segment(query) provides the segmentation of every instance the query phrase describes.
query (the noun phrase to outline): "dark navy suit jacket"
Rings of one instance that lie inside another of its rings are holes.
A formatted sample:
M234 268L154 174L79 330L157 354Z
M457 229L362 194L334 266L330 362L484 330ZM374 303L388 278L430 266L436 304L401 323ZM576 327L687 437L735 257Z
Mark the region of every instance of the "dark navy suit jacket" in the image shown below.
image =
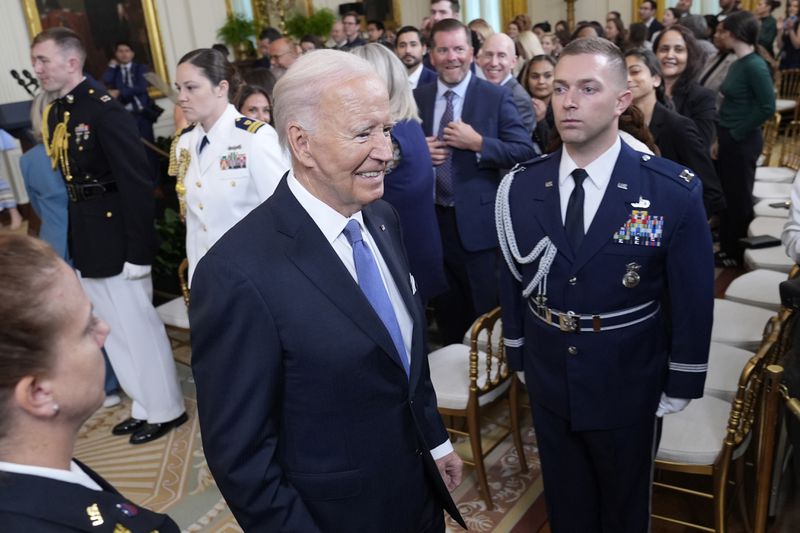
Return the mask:
M436 71L430 69L423 65L419 80L417 86L426 85L437 81L438 77Z
M439 519L442 507L459 517L429 451L449 438L438 413L424 346L423 310L418 295L413 295L396 212L382 199L362 209L365 224L385 259L414 323L410 377L406 376L389 333L317 225L291 193L285 176L272 196L225 234L199 262L193 281L190 311L194 371L205 455L214 478L241 526L247 531L412 531L424 529L420 521L432 512Z
M494 229L494 203L497 187L502 177L500 169L510 169L517 163L531 159L535 154L530 134L521 121L510 90L504 87L494 85L473 75L466 91L461 120L470 125L484 138L479 160L476 153L468 150L453 149L453 183L456 217L459 234L465 249L469 251L485 250L497 246L497 236ZM417 87L414 92L426 136L436 135L439 126L433 124L437 83Z
M711 238L702 201L702 187L697 177L681 178L685 168L665 159L638 153L624 143L600 206L577 253L572 252L562 222L558 181L561 150L525 164L526 170L515 175L509 194L510 214L520 254L525 257L544 236L548 236L558 250L547 277L547 307L588 315L628 309L656 300L662 307L655 316L624 328L605 331L565 332L537 318L521 294L538 270L539 261L521 266L522 282L515 281L507 267L501 270L501 301L509 367L519 370L524 368L531 398L570 423L574 431L614 429L653 419L662 391L674 398L702 397L713 313L714 273ZM612 237L627 225L636 209L654 217L663 217L663 234L660 247L620 242ZM639 264L640 283L627 288L622 281L630 263ZM648 199L648 208L633 207Z
M124 83L121 66L108 67L101 77L104 84L111 89L116 89L120 91L118 101L124 106L134 101L134 96L138 99L142 107L146 106L150 99L148 93L148 83L143 75L149 70L142 64L131 62L130 66L132 82L133 86L129 86Z

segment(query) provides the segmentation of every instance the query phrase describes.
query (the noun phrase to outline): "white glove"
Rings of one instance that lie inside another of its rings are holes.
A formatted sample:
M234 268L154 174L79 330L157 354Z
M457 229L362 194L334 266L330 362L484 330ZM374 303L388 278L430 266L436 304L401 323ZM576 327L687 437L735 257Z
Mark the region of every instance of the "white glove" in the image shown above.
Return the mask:
M123 266L122 274L124 279L131 280L141 279L146 277L151 274L151 265L138 265L127 262L125 262Z
M655 413L657 417L662 417L666 414L670 414L679 412L685 409L691 401L690 399L674 398L669 397L664 393L662 393L657 411Z

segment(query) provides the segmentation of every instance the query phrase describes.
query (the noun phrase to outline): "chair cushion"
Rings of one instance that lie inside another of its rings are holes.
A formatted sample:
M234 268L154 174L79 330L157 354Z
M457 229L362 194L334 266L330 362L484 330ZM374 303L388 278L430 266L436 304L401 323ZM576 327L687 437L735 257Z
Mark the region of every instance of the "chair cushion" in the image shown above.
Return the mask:
M731 403L712 396L706 396L692 401L684 411L664 416L661 440L656 456L657 460L699 465L712 465L721 451L731 407Z
M756 168L755 177L756 182L757 181L779 183L792 183L797 173L795 170L788 167L781 167L765 166Z
M780 207L771 207L770 204L777 202L774 200L767 199L757 202L754 206L754 212L756 217L768 216L783 219L787 219L789 215L789 209Z
M714 299L714 313L711 340L743 349L755 352L761 344L764 327L774 313L764 309L739 303L724 299Z
M773 217L755 217L748 226L748 236L752 236L769 235L779 239L781 238L781 234L786 220Z
M459 344L452 344L429 353L429 362L431 379L437 398L439 408L458 409L466 409L469 397L469 347ZM510 386L511 380L507 379L501 385L488 393L479 396L479 405L486 405L502 395ZM478 371L478 385L481 386L486 383L486 355L482 350L479 354ZM491 372L495 372L495 365L493 364Z
M776 108L776 112L780 113L794 109L796 106L796 100L788 99L776 99L775 104Z
M732 301L764 308L768 310L777 312L781 305L779 290L779 284L786 280L786 275L780 272L764 269L758 269L746 273L734 279L725 291L725 298Z
M708 365L704 393L731 403L736 393L740 376L745 365L754 354L751 352L717 342L711 342Z
M753 188L753 196L757 201L765 199L788 200L790 198L792 183L776 183L761 181L756 181Z
M774 270L788 274L795 263L787 256L783 246L776 246L772 247L757 249L746 249L744 255L744 264L749 270L762 269Z
M500 318L495 323L493 328L491 337L495 340L495 343L502 342L502 319ZM482 329L478 336L477 345L479 351L487 351L487 331ZM474 325L480 318L478 318L465 333L462 339L462 345L470 346L472 328ZM496 343L493 350L493 353L497 354L498 346Z
M190 328L187 308L183 298L179 297L156 307L156 311L163 323L170 326L186 329Z

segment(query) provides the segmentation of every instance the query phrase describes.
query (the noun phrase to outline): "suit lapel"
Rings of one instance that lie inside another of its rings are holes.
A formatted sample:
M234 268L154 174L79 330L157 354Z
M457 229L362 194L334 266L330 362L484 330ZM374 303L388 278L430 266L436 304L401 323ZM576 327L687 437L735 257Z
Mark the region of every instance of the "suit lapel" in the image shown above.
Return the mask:
M419 364L418 356L422 355L422 335L424 321L415 297L412 292L408 270L404 268L398 254L398 248L399 244L397 240L392 240L385 220L370 206L366 206L362 211L365 223L371 235L375 241L386 264L389 269L407 310L412 320L413 326L410 359L411 374L410 379L418 376Z
M549 155L549 161L540 163L541 173L537 175L538 184L534 189L534 200L542 202L541 213L535 208L533 212L545 233L556 247L557 251L570 260L575 257L566 236L562 221L560 202L558 169L561 157L561 150Z
M585 237L576 255L573 271L579 270L584 264L609 243L613 235L625 222L629 216L629 204L638 201L640 193L639 160L636 152L622 142L622 147L601 203Z
M293 239L287 248L287 256L319 290L369 337L403 370L402 365L389 333L355 281L315 223L289 190L285 175L272 197L280 231Z
M418 88L420 113L425 135L430 136L434 134L433 132L436 126L433 123L437 83L432 83Z

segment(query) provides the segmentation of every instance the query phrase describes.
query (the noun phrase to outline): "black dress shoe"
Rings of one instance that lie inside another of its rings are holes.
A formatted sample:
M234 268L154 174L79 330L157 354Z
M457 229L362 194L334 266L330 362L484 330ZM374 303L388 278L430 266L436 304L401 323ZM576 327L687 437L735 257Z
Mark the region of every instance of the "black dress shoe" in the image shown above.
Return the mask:
M113 427L112 432L113 435L123 435L133 433L139 429L146 424L146 420L138 419L131 417L118 424Z
M171 429L179 426L188 420L188 416L185 412L175 419L164 423L147 423L131 435L130 440L130 444L143 444L155 440L168 433Z

